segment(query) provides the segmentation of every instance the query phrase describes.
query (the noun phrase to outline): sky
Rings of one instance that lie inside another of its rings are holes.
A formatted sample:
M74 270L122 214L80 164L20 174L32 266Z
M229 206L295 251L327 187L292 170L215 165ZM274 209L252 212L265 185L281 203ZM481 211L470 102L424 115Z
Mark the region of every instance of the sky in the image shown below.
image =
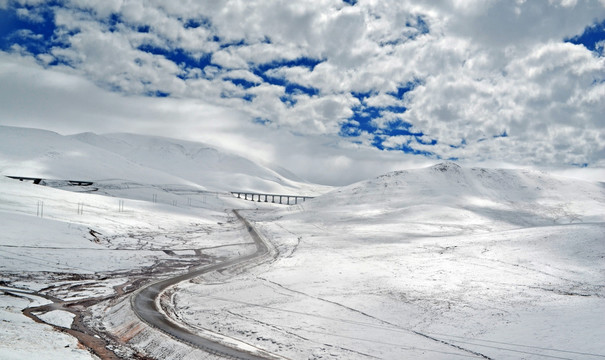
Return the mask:
M178 0L0 0L0 124L41 128L68 134L90 131L98 133L127 132L159 135L204 142L287 168L310 181L339 186L401 168L420 167L446 160L488 167L523 167L545 169L605 181L605 0L500 1L496 0L408 1L404 0L208 1Z

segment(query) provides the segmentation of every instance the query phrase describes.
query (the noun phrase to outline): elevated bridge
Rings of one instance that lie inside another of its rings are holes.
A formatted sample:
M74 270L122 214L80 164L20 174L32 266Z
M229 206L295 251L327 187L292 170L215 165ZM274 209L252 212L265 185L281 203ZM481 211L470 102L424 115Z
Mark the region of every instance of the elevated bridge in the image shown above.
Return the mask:
M22 181L31 181L35 184L39 184L44 180L50 180L37 177L33 177L13 176L7 176L5 177L9 178ZM66 181L69 185L78 186L89 186L93 185L93 182L89 181L75 180L57 180L60 181Z
M274 194L270 194L247 192L243 192L233 191L230 193L238 198L251 201L262 202L267 202L283 204L290 205L298 204L300 200L303 202L308 199L312 199L314 197L306 196L292 195Z
M5 176L8 178L14 179L22 181L31 181L35 184L40 184L40 182L44 179L40 178L31 177L13 176Z

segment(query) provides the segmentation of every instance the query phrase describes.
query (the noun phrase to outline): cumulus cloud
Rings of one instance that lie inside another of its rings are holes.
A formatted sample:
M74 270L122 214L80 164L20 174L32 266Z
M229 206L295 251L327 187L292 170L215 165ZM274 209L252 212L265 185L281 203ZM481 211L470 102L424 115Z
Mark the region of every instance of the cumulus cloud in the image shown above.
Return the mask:
M587 47L578 41L565 42L605 18L605 2L596 0L510 1L388 1L358 0L353 6L340 0L290 1L244 1L230 0L209 2L142 0L66 0L50 6L36 0L0 1L0 10L32 25L14 29L5 35L3 62L22 57L53 73L78 77L116 97L161 104L183 102L183 109L197 109L190 104L201 104L222 114L209 121L177 112L200 131L211 128L226 130L213 123L236 124L223 136L237 141L264 148L264 157L308 163L293 156L270 156L281 151L258 140L268 132L280 138L304 139L314 144L317 139L332 139L321 148L336 155L326 166L348 168L344 158L362 160L346 153L363 151L383 159L420 162L450 159L472 162L509 161L524 165L555 166L605 166L604 124L605 62L602 51L602 39ZM161 123L134 116L128 127L163 133ZM26 39L43 43L33 47ZM51 34L41 33L45 23ZM110 118L127 118L112 112ZM302 145L298 151L311 151ZM244 141L246 136L261 137Z

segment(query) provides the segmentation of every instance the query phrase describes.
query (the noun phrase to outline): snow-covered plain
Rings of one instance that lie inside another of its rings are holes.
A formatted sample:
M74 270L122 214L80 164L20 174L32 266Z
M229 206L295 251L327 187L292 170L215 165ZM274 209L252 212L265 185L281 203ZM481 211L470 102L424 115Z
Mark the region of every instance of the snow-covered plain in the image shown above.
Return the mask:
M126 298L114 297L136 278L165 277L198 265L249 254L255 247L227 209L248 208L241 213L252 221L277 253L275 259L256 267L209 274L175 287L163 304L173 319L203 333L213 331L287 358L397 359L406 358L589 359L605 359L605 184L560 178L527 170L465 169L449 162L425 169L397 172L341 188L292 207L239 200L227 193L231 190L318 195L329 188L293 180L254 162L200 144L126 134L63 136L42 130L0 127L0 286L0 317L7 330L1 333L0 358L27 359L46 354L65 359L95 358L72 338L20 315L21 309L50 303L39 294L63 301L111 297L115 300L95 304L91 320L120 332L117 337L133 338L131 329L137 329L141 343L134 351L156 358L201 358L200 350L192 351L151 329L119 328L118 318L135 321ZM73 314L56 308L38 317L63 328L73 320ZM50 187L9 179L3 175L43 177ZM63 180L94 181L93 186L71 186ZM169 344L158 353L158 343Z

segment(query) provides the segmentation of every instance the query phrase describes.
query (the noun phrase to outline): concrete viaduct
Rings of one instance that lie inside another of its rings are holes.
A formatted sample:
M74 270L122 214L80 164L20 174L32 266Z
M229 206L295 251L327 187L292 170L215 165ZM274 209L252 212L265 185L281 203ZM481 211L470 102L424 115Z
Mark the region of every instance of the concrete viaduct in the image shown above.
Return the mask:
M12 176L7 176L5 177L9 178L22 181L31 181L35 184L39 184L44 180L48 180L46 179L34 177ZM70 184L68 185L79 186L88 186L93 185L93 182L89 181L73 180L65 180Z
M266 194L246 192L230 192L235 196L241 199L260 202L267 202L283 204L291 205L292 204L298 204L299 200L306 201L307 199L311 199L314 197L306 196L288 195L270 194ZM291 204L291 199L294 201Z

